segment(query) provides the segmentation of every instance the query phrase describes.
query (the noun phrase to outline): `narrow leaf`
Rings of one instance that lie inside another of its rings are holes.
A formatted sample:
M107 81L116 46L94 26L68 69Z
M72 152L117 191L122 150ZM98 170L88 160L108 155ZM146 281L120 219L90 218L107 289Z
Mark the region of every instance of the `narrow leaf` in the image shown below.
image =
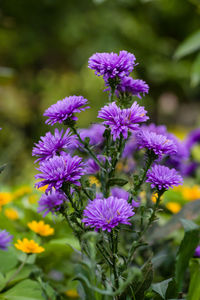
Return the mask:
M179 59L200 49L200 30L198 30L185 39L177 49L174 56L177 59Z
M182 222L185 232L185 234L178 251L176 259L175 272L175 276L178 289L180 291L182 287L184 278L184 275L189 263L189 259L193 256L196 246L197 247L199 240L199 228L196 224L189 220L187 220L181 219L181 224Z

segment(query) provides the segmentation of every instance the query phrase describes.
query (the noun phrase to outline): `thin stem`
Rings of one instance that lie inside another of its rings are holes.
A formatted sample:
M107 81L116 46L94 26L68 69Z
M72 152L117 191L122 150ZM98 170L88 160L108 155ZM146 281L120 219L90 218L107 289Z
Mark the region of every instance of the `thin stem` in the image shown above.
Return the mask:
M84 145L85 148L82 149L84 150L90 154L90 155L99 166L100 168L104 169L104 166L103 165L98 159L94 152L90 149L89 145L82 140L79 133L78 132L74 126L71 127L71 128L74 133L78 138L78 139L82 145Z
M119 282L117 273L116 264L116 248L115 241L114 237L113 230L111 230L110 237L111 246L112 256L112 269L114 276L114 284L116 291L119 287Z
M23 268L27 261L28 257L27 253L26 256L24 260L16 271L10 278L10 280L9 278L5 285L5 287L18 275Z

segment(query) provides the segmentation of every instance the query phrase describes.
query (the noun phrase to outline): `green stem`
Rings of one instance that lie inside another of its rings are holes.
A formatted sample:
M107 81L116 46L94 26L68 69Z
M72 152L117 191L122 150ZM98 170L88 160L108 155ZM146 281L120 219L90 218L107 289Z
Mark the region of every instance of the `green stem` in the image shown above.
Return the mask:
M8 280L5 285L5 287L18 275L23 268L27 261L28 257L27 253L26 256L24 260L16 271Z
M111 248L112 254L112 269L114 276L114 284L116 291L119 287L119 281L117 273L116 264L116 252L117 248L115 242L115 238L113 232L113 230L111 230L110 235Z
M78 132L75 127L72 126L71 128L74 133L78 138L78 139L82 145L84 145L85 148L82 149L85 151L89 154L90 154L90 155L99 166L100 168L104 169L104 166L103 165L98 159L94 152L90 149L89 145L82 140Z

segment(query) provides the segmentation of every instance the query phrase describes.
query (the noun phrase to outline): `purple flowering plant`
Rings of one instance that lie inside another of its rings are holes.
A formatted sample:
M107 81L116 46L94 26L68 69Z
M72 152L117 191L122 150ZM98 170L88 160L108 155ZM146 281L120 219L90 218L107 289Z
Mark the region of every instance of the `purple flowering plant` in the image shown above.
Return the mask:
M89 68L95 71L96 75L103 76L108 93L108 101L99 111L97 117L100 122L92 125L87 129L79 129L76 122L77 118L76 114L88 108L88 100L81 96L70 96L58 101L47 109L44 114L47 119L46 123L53 126L57 123L64 125L62 130L55 129L54 134L49 132L36 143L31 154L37 158L39 173L34 177L38 180L36 184L37 188L47 186L45 194L41 198L38 204L38 213L60 215L66 220L79 242L81 251L81 259L85 262L76 277L85 293L91 292L88 299L114 299L118 300L129 299L143 299L151 285L152 279L151 247L148 243L148 234L157 219L157 215L162 206L161 197L167 190L182 183L183 179L178 171L165 165L171 157L178 155L179 148L176 138L168 133L165 126L147 125L143 124L149 119L146 109L141 104L141 97L148 93L149 87L143 80L133 79L130 75L136 65L136 59L134 55L125 51L118 53L96 53L89 58ZM138 254L145 253L147 260L144 265L140 265L141 258L137 262L134 257ZM157 193L156 204L151 201L152 193ZM141 193L145 191L146 201L142 200ZM144 286L141 281L145 279L148 284ZM128 162L129 173L124 169ZM139 102L135 101L135 97L139 97Z

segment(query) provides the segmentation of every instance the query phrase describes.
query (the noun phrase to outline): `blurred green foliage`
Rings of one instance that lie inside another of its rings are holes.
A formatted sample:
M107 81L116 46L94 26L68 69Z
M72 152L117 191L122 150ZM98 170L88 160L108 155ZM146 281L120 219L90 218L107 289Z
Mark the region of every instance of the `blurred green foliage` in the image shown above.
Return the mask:
M150 96L141 102L146 105L153 120L157 122L159 110L158 100L163 94L168 93L174 94L181 101L190 103L198 99L200 90L197 84L199 80L199 58L197 54L198 46L194 54L186 51L186 55L181 58L179 45L188 37L199 30L200 20L200 5L198 1L162 0L153 1L143 0L56 0L28 0L2 0L0 4L0 38L1 42L0 53L0 125L3 129L0 135L0 163L9 163L4 174L4 180L29 181L33 175L33 163L31 159L31 149L33 145L48 129L41 120L41 115L45 108L66 96L74 94L81 94L90 100L91 109L81 114L79 126L87 126L91 122L96 121L97 110L101 107L106 97L103 80L95 76L91 70L87 69L87 60L94 52L127 50L134 53L139 64L134 71L134 77L146 80L150 87ZM193 88L190 84L190 75L192 71ZM199 42L195 40L195 44L199 45Z

